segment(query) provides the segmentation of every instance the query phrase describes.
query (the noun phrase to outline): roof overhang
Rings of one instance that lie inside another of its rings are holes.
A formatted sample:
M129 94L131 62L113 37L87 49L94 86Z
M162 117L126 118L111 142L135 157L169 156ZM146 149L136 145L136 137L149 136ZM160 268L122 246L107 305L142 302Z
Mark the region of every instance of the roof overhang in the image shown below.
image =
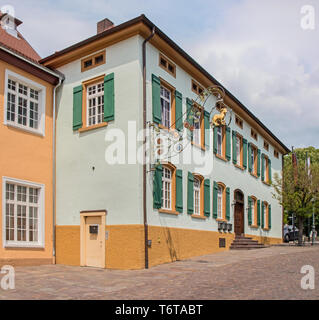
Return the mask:
M155 29L155 34L150 43L172 60L178 62L178 65L190 74L196 80L201 84L207 87L214 85L220 86L225 90L226 96L225 101L236 113L247 121L251 125L272 144L283 154L289 153L290 149L283 144L261 121L255 116L230 92L191 57L172 40L143 15L140 16L103 32L55 53L39 61L48 68L57 68L118 42L126 39L138 34L145 38L149 36L153 28Z

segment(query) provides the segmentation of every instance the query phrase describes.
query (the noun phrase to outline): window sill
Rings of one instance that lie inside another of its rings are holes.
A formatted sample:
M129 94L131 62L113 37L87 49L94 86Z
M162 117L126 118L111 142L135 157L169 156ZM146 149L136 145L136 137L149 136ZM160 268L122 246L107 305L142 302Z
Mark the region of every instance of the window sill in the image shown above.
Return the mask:
M204 217L206 216L193 214L192 213L191 217L197 219L206 220L207 217Z
M215 155L217 158L226 162L228 161L226 158L226 157L221 156L216 153Z
M262 228L263 231L269 231L271 229L267 228Z
M206 150L205 146L199 145L195 143L192 141L191 144L197 148L202 149L200 150L206 151Z
M31 133L38 136L43 137L46 135L42 132L38 130L37 130L27 127L20 125L18 125L14 123L9 122L5 122L4 124L9 127L12 128L29 133Z
M4 248L17 248L25 249L23 248L38 249L43 249L45 248L43 244L39 244L25 243L24 244L20 243L5 243L4 246Z
M250 225L250 228L258 229L260 227L257 225Z
M262 181L263 183L264 184L268 186L272 185L268 182Z
M259 178L257 174L253 173L250 172L251 176L252 176L257 179Z
M245 170L244 167L239 165L235 164L235 167L243 171Z
M85 132L96 129L103 127L106 127L108 124L108 122L104 122L94 125L83 128L81 128L78 130L80 133Z
M216 221L219 222L228 222L228 220L220 218L217 218Z
M161 213L176 215L179 215L179 212L173 210L163 209L159 209L158 212Z

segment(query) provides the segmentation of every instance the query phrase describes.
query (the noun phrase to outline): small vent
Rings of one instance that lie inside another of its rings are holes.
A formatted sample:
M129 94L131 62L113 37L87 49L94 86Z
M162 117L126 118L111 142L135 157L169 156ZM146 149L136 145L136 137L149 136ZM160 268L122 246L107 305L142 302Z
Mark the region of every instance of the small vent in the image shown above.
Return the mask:
M224 238L219 238L219 248L225 248L226 246L226 239Z

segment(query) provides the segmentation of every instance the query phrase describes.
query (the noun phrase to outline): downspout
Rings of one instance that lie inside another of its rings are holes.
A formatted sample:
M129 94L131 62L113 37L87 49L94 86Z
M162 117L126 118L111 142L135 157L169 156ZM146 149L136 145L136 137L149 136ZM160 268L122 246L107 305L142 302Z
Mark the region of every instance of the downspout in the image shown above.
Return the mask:
M53 92L53 144L52 149L53 165L53 169L52 174L53 172L52 183L52 198L53 204L52 208L53 218L53 226L52 224L53 232L53 264L56 264L56 211L56 159L56 92L57 88L61 85L64 79L63 78L59 78L59 83L54 87Z
M149 265L148 250L148 234L147 213L147 205L146 196L147 192L146 187L147 174L146 161L146 130L147 126L146 107L146 43L154 36L155 32L155 27L154 25L151 35L143 41L142 49L143 69L143 213L144 227L145 261L145 269L148 269Z

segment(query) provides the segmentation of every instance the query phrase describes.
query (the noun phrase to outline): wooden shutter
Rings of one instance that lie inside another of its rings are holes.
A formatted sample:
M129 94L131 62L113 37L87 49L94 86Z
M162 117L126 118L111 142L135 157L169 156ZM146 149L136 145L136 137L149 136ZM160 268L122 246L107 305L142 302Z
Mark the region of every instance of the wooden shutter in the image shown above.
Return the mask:
M236 164L237 164L237 147L236 140L237 132L233 130L232 133L232 147L233 159L233 163Z
M213 150L214 154L217 154L217 148L218 150L217 145L218 136L217 132L218 128L219 127L215 126L213 132Z
M216 181L214 181L213 186L213 218L217 219L218 215L217 208L218 189L218 185Z
M260 163L261 153L260 149L258 149L257 154L257 176L260 177L260 170L261 172Z
M268 208L268 228L271 229L271 206L269 203Z
M205 110L204 113L204 121L205 139L205 146L206 150L209 150L210 146L210 114L209 112Z
M226 218L229 222L230 218L230 189L228 186L226 189Z
M265 156L266 155L262 154L261 159L261 180L264 181L265 179L265 174L264 176L265 170Z
M191 99L187 98L186 100L187 116L187 121L191 127L192 126L193 126L194 119L193 117L192 108L193 104ZM187 129L187 136L189 140L192 140L193 138L193 132L191 130Z
M229 161L231 158L231 140L230 127L226 126L226 131L225 129L226 137L226 159Z
M204 180L204 215L208 217L210 216L210 185L210 181L211 180L208 179Z
M258 200L257 203L257 225L260 226L260 217L261 211L260 200Z
M251 172L252 172L252 168L251 153L251 145L252 144L248 143L248 171Z
M114 73L112 73L104 77L104 121L106 122L114 120Z
M194 200L193 198L194 194L193 190L194 178L192 173L188 172L188 178L187 195L187 213L189 214L193 214L194 208Z
M247 140L245 139L243 139L243 168L246 169L247 169Z
M252 200L250 196L248 196L248 225L252 225Z
M268 159L268 168L269 182L271 185L272 181L272 174L271 161L272 160Z
M162 165L158 165L155 169L154 175L153 186L153 207L157 209L161 208L162 204L162 179L163 169Z
M183 211L183 174L182 170L178 169L177 171L176 169L176 211L180 212L181 214Z
M82 99L83 89L82 85L73 88L73 130L77 130L81 128L82 128L83 123L82 122Z
M156 76L153 73L152 75L152 104L153 122L159 124L160 124L162 120L161 115L161 111L160 92L160 79Z
M182 101L182 95L180 92L176 91L175 92L175 128L179 131L183 130L183 118Z
M264 220L264 214L265 204L266 203L262 202L262 206L261 209L262 211L261 216L262 214L261 218L262 216L261 223L261 227L264 228L265 221Z

